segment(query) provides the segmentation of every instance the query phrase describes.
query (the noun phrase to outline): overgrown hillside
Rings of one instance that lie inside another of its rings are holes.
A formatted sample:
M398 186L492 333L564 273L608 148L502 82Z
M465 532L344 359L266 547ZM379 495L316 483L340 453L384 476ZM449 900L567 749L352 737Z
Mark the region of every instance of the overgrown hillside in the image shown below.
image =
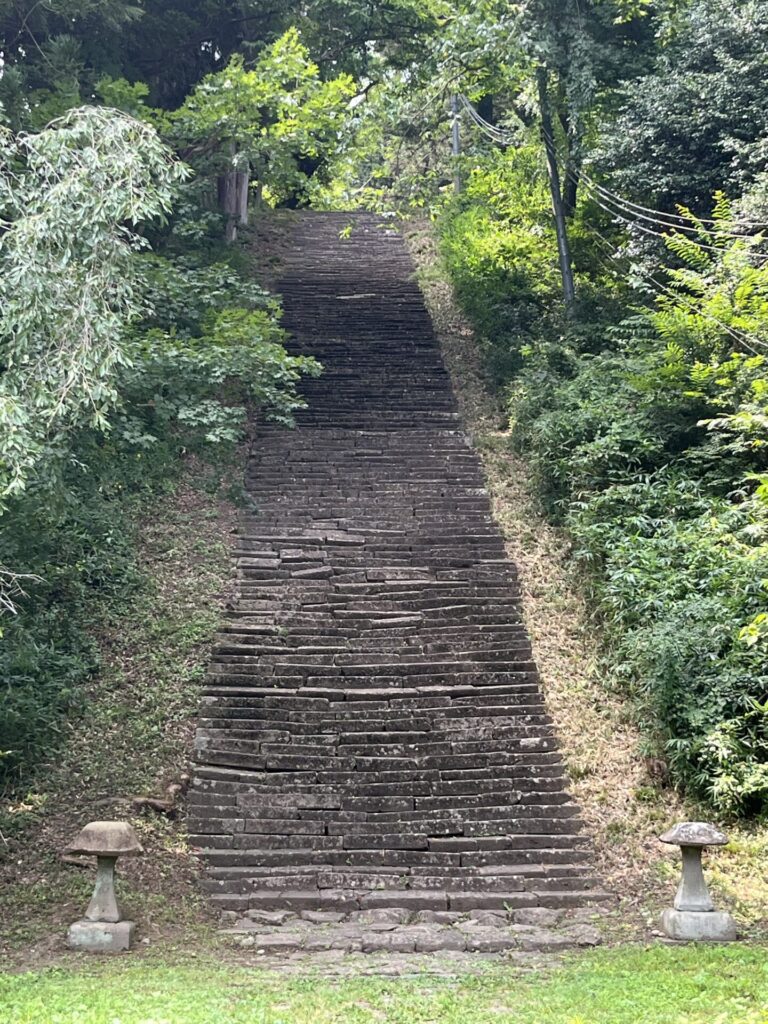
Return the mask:
M605 687L629 700L653 775L730 815L760 817L768 808L768 462L768 378L765 360L768 325L766 246L768 128L764 121L767 5L758 1L537 3L444 5L442 28L430 37L415 83L390 72L359 117L357 140L338 162L336 182L317 199L326 205L426 206L436 219L442 251L459 299L481 338L488 378L505 398L513 446L531 463L548 515L566 529L603 648ZM439 89L456 94L462 155L451 162L446 111ZM576 301L569 301L562 264L573 273ZM552 204L563 225L558 247Z
M18 42L17 63L7 62L0 79L5 128L0 120L0 601L3 613L0 671L5 693L0 723L0 788L12 799L34 780L36 766L65 741L88 702L88 681L99 668L98 636L103 623L129 613L131 597L144 583L136 560L142 519L185 475L190 454L217 467L212 476L227 486L227 458L242 438L250 414L291 424L301 377L322 370L314 359L288 356L278 300L253 282L253 266L232 242L248 211L219 200L241 185L243 163L268 151L272 166L258 180L276 196L302 188L301 153L311 148L318 162L350 90L348 77L324 82L294 30L264 49L255 70L246 70L237 56L194 89L174 112L148 106L143 84L101 77L95 89L107 105L78 105L46 125L54 106L82 101L89 77L79 63L84 83L66 93L58 78L39 91L13 87L41 73ZM244 103L258 105L276 136L265 138L250 117L236 118ZM51 36L50 51L77 54L75 41Z
M533 234L542 221L530 204L502 202L482 172L475 172L442 221L443 250L460 298L487 342L489 366L506 391L515 447L530 459L550 514L566 527L604 635L611 683L630 695L647 738L647 754L664 762L658 769L727 813L760 814L767 793L765 635L768 559L764 445L766 376L758 339L765 334L764 296L767 278L758 243L726 236L737 223L721 199L715 226L696 223L696 234L670 243L674 262L665 269L665 283L647 304L628 284L628 260L605 267L588 244L595 211L586 198L574 224L578 294L585 305L569 323L561 311L555 275L540 272L547 236ZM497 159L497 171L507 196L520 196L526 184L526 156L517 151ZM533 250L516 239L533 236Z

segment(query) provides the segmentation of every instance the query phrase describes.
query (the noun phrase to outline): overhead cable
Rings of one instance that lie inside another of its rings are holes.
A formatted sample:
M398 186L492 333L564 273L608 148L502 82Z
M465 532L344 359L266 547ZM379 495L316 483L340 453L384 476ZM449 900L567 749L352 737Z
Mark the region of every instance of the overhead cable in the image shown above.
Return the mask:
M682 294L671 288L646 271L641 270L641 275L656 288L657 293L664 293L689 310L715 324L736 341L755 355L759 354L752 343L754 342L764 349L765 343L757 339L751 339L746 334L733 328L708 311L699 308ZM618 214L617 212L597 201L592 194L592 199L603 209L616 218L649 234L665 239L673 237L668 234L654 231ZM588 223L583 221L583 225L590 232L608 249L613 260L621 258L617 247L598 230ZM726 254L729 250L697 243L699 247ZM545 131L544 134L557 155L557 147L551 135ZM585 174L580 175L594 189L598 186ZM563 162L566 172L574 180L579 181L578 177L568 170L567 165ZM719 221L701 218L701 223L710 223L720 225ZM752 254L765 261L768 257L761 254ZM735 238L746 240L749 236L739 235ZM669 225L672 229L679 230L678 225ZM624 202L621 197L616 197L620 202Z
M512 143L516 138L515 133L506 130L492 124L484 118L464 94L459 94L459 100L463 108L469 115L474 124L488 137L493 141L502 145L507 145Z
M647 235L659 238L666 241L675 237L693 242L699 249L718 254L729 254L734 250L723 247L711 245L691 238L687 235L680 233L676 233L678 229L673 229L673 233L656 231L619 212L615 209L605 204L588 184L587 189L593 202L615 219ZM757 262L764 263L768 259L768 255L762 253L748 252L749 256ZM741 241L748 241L750 236L737 236Z
M618 207L630 217L673 229L679 232L686 232L700 235L702 231L691 222L714 225L719 229L712 233L722 238L747 239L760 231L738 233L722 231L723 222L709 218L691 216L687 218L681 215L671 214L635 203L613 192L593 179L582 167L576 175L568 166L568 163L551 135L543 130L544 136L554 149L563 164L565 171L574 181L586 183L606 201ZM767 226L756 222L745 222L756 228Z
M731 327L709 312L701 309L683 295L668 286L646 271L640 270L641 275L654 286L657 293L663 293L670 297L690 310L714 323L736 341L754 354L759 355L752 342L758 344L761 348L765 348L765 343L756 339L750 339L748 335ZM609 252L613 260L617 261L622 258L619 249L597 229L585 222L584 227L598 239Z

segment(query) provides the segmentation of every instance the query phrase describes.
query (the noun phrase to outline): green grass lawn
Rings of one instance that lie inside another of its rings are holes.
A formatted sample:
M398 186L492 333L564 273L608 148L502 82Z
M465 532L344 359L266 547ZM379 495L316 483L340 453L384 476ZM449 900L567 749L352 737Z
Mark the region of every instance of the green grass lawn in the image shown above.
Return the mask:
M4 1024L383 1024L659 1024L768 1024L768 950L764 947L651 947L593 951L550 971L524 975L512 968L496 967L481 975L448 980L425 977L394 980L371 978L324 980L322 976L285 977L256 968L222 968L212 964L161 966L123 959L113 963L95 962L90 969L72 971L59 968L40 973L0 976L0 1021Z

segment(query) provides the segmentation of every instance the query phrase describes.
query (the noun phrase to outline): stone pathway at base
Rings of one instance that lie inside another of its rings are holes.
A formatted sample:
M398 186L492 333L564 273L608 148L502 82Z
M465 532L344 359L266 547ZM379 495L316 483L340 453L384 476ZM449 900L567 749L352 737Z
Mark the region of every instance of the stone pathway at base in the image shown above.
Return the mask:
M190 797L189 833L205 864L204 885L213 903L249 941L322 949L328 926L301 922L307 911L338 915L332 930L349 949L440 948L458 950L550 948L587 941L583 922L562 920L553 934L547 915L606 899L590 869L590 853L567 782L521 618L519 585L491 513L480 465L462 430L447 373L402 239L382 219L368 215L308 214L297 217L280 284L293 351L316 355L326 367L322 377L304 385L308 404L295 431L267 425L258 429L246 478L249 502L235 547L240 592L223 625L207 679L196 742L197 767ZM286 925L271 929L269 913L291 913ZM375 917L385 911L399 914L398 922Z
M269 955L334 950L346 953L428 953L450 950L457 953L560 952L567 949L598 946L603 939L596 925L600 915L588 908L565 911L536 908L509 912L494 910L474 910L467 914L427 911L413 913L395 908L382 908L345 915L327 911L304 911L297 914L290 911L254 911L241 918L234 911L228 914L232 927L223 933L234 937L238 945Z

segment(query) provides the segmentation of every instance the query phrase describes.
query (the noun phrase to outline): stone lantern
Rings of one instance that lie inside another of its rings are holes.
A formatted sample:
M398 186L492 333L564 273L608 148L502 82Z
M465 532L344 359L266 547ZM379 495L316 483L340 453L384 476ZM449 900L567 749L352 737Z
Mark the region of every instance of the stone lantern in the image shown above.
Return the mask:
M734 941L737 937L736 924L730 914L715 910L702 870L702 852L705 846L726 844L728 840L726 835L711 825L703 822L678 823L660 837L660 842L680 846L682 855L682 878L675 897L674 906L663 911L660 924L664 933L671 938L679 940L708 941Z
M92 897L83 919L72 924L67 934L67 944L74 949L98 952L118 952L130 949L134 926L133 922L123 920L117 903L114 885L114 876L116 861L121 856L142 854L143 850L133 828L127 822L91 822L85 826L64 852L69 855L93 856L97 857L97 877Z

